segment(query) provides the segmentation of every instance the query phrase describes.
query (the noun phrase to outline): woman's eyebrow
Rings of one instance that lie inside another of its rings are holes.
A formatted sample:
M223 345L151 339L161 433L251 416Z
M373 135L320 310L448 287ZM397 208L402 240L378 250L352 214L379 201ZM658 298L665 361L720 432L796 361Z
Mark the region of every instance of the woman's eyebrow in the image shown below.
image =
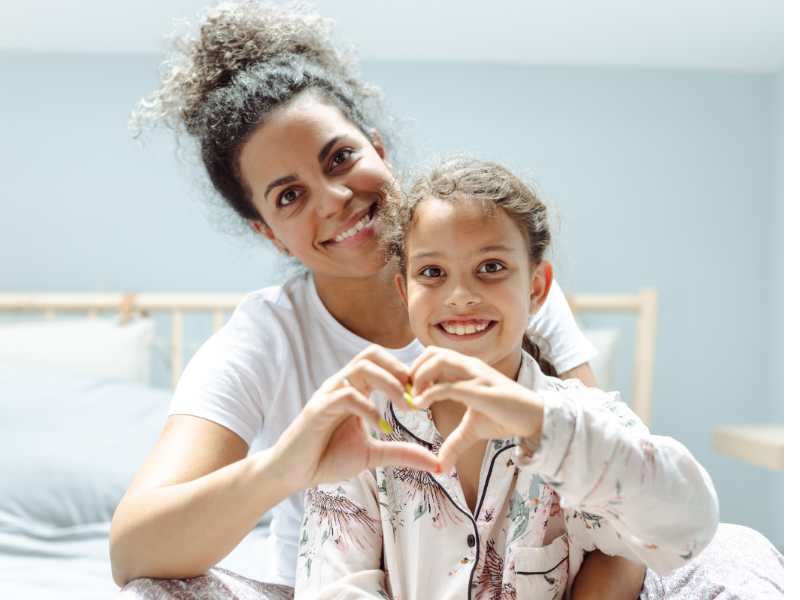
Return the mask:
M318 160L321 164L325 160L332 147L344 136L338 134L325 144L321 150L318 156Z
M264 198L266 199L273 188L289 183L293 182L297 180L297 175L289 175L275 180L268 185L264 193Z

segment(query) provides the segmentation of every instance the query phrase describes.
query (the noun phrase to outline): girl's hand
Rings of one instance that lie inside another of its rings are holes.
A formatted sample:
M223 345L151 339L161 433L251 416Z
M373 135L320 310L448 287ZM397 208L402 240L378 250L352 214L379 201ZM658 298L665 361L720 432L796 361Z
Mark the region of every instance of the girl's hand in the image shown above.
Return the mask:
M430 346L413 364L410 371L415 395L414 407L425 410L438 401L451 400L463 404L467 410L460 423L444 442L439 452L439 461L443 471L449 471L456 463L460 455L480 440L509 437L527 437L535 448L538 442L543 418L543 407L534 392L518 384L477 358L464 355L452 350Z
M403 398L403 384L408 381L408 368L385 350L377 346L371 346L357 356L338 373L326 380L275 445L284 476L294 482L296 489L303 489L319 484L346 480L366 469L387 465L402 465L429 471L438 471L439 462L436 456L416 444L375 440L366 432L365 424L379 429L382 417L369 399L371 391L381 391L389 397L398 409L409 410Z

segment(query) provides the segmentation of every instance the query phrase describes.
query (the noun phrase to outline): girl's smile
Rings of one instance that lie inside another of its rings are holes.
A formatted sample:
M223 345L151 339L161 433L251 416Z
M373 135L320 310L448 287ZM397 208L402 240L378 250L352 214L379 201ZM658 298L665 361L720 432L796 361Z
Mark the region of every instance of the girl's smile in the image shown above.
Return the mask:
M445 201L430 197L417 206L407 240L408 262L405 277L398 276L398 286L407 302L412 329L423 344L448 348L479 358L513 378L519 366L522 337L526 330L531 312L539 307L532 300L537 270L531 268L525 237L505 211L499 208L488 213L481 204L468 201Z

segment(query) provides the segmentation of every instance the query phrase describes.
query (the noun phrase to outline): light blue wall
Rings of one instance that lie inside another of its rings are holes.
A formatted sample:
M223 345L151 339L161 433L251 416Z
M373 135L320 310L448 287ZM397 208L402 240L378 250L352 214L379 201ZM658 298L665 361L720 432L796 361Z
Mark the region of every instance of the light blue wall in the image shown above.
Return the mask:
M714 454L710 434L717 422L782 421L782 74L578 69L447 63L367 63L364 74L384 87L391 110L412 120L406 129L418 159L442 152L463 151L501 161L534 178L541 194L559 211L553 258L563 287L579 292L626 292L653 285L660 293L654 401L654 430L683 440L712 474L721 498L722 519L752 525L783 546L783 476ZM193 170L178 163L168 135L155 135L144 148L128 138L125 119L133 103L156 83L156 56L46 56L0 54L4 91L0 97L0 197L4 208L0 230L0 290L249 290L278 280L272 253L253 240L221 234L217 217L210 218Z

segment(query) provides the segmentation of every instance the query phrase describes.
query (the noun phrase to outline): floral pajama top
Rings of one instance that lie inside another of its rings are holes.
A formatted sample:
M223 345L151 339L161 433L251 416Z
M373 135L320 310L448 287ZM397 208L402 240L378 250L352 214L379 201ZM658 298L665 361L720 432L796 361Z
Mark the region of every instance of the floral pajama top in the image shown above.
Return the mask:
M711 540L718 524L718 501L708 474L684 446L671 438L652 435L616 393L605 393L574 380L564 381L544 375L530 356L525 353L517 382L536 391L545 405L541 441L530 465L516 465L511 438L488 442L481 469L479 493L474 514L467 506L455 469L439 475L402 467L379 468L340 484L324 485L307 491L298 558L296 598L391 598L395 600L454 599L497 600L566 598L586 552L597 549L644 563L659 574L666 574L697 555ZM443 441L427 411L397 412L383 399L386 416L394 431L383 439L414 441L436 452Z

